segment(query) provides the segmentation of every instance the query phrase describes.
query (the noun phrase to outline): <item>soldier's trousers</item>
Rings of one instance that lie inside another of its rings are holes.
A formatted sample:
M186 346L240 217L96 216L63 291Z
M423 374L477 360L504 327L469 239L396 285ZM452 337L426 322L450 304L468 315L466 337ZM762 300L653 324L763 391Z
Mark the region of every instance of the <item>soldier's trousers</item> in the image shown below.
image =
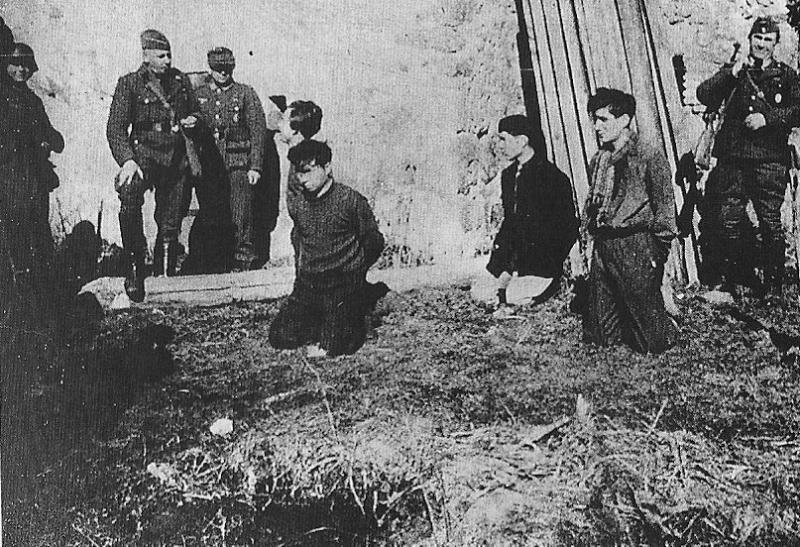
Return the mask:
M757 264L764 268L766 281L781 281L785 258L785 241L780 212L789 178L787 165L779 162L759 162L727 159L721 159L708 181L703 224L708 232L704 252L713 262L718 264L723 276L730 281L743 282L742 278L752 268L747 259L754 254L757 258ZM751 250L748 235L751 225L746 212L748 200L752 202L758 220L762 246L755 254Z
M235 227L235 241L234 260L241 263L250 264L255 257L253 249L253 187L248 182L247 170L241 169L233 169L229 171L230 191L230 207L232 220Z
M155 220L158 227L158 240L172 245L177 242L185 212L184 189L186 182L185 170L177 166L154 166L143 171L145 180L137 177L126 187L118 191L121 204L119 217L122 240L125 251L136 260L144 260L146 253L146 242L143 226L142 210L145 192L151 188L155 189Z
M640 232L616 238L596 238L594 245L592 268L589 277L589 303L583 318L583 329L585 341L605 346L623 343L642 353L659 353L667 349L672 331L672 325L665 311L661 289L663 265L659 244L651 233Z
M293 291L283 305L270 326L269 339L271 345L277 349L292 349L308 344L317 343L331 356L355 353L363 344L366 334L365 316L367 312L365 289L367 285L363 274L344 280L329 288L329 280L312 280L300 273L295 281Z

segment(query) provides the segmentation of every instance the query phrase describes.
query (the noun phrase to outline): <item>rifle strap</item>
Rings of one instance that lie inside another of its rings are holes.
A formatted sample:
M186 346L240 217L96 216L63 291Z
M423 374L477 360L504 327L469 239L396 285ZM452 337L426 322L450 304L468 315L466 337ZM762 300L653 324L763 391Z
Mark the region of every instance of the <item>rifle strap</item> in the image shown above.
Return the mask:
M169 113L173 124L177 122L176 116L177 116L172 106L168 101L161 85L152 75L149 75L145 85L149 89L155 94L164 107Z

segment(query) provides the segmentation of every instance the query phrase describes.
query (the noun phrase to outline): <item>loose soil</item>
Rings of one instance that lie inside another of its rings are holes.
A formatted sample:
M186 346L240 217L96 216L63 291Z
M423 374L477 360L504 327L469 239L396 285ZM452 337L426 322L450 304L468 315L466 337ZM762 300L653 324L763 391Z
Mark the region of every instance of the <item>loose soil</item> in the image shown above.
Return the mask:
M309 360L302 351L278 352L266 344L268 329L281 301L199 309L171 308L136 310L105 317L96 336L61 336L71 344L32 344L33 335L6 334L3 373L3 540L12 545L800 545L800 467L798 364L792 355L781 356L766 333L689 293L678 298L683 316L675 346L662 356L642 356L623 348L598 348L582 344L579 318L569 312L569 293L503 321L470 298L468 286L390 293L377 307L369 340L355 356ZM796 336L799 312L795 304L743 302L739 308ZM219 417L233 420L233 432L223 437L208 430Z

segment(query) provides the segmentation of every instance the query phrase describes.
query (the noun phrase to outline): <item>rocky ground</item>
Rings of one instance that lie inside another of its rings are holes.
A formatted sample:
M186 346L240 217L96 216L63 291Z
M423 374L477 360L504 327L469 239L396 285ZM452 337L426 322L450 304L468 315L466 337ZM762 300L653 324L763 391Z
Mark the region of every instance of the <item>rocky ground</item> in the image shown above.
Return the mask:
M315 361L300 351L278 352L267 346L266 333L280 301L202 309L167 308L132 311L108 316L93 335L78 329L60 335L71 343L33 344L34 334L17 332L5 345L3 387L3 492L4 540L11 545L788 545L800 543L800 442L797 438L798 363L775 334L797 335L798 311L793 302L714 308L690 291L677 299L683 315L675 347L660 357L640 356L622 348L600 349L581 344L579 319L568 311L568 293L502 321L471 299L467 285L392 293L379 305L367 345L356 355ZM752 318L775 327L772 338Z

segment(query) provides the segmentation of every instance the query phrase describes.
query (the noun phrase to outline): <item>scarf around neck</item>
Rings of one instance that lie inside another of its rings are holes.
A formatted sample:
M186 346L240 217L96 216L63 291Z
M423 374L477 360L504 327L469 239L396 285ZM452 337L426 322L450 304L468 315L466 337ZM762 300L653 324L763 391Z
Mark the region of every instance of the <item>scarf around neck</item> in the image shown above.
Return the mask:
M615 165L630 152L637 142L637 135L627 127L624 132L627 136L623 145L618 149L614 150L607 146L598 150L594 162L594 169L591 174L589 195L586 210L590 226L598 227L605 225L614 192L615 176Z

